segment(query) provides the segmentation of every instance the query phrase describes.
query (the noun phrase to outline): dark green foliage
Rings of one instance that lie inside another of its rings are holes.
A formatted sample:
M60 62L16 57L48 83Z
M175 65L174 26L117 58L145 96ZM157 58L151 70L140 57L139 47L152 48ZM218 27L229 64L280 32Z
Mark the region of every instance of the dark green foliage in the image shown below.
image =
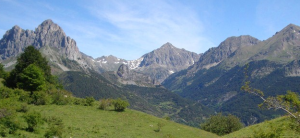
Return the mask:
M232 132L236 131L242 128L243 126L243 125L240 121L240 119L232 115L225 116L220 113L219 114L211 116L206 122L200 125L200 127L204 130L214 133L221 136L222 135L228 134Z
M92 97L86 97L85 100L85 106L93 106L95 101L96 100Z
M5 87L1 87L0 90L0 99L3 99L11 97L14 95L13 90L9 88Z
M7 79L6 80L5 85L12 88L16 88L18 83L22 82L21 81L20 75L23 71L26 68L30 65L33 64L42 70L44 75L45 81L50 82L52 81L51 69L47 62L46 58L42 57L41 53L32 46L29 46L25 48L24 53L21 54L20 57L18 57L16 66L15 67L11 72Z
M29 107L28 107L27 103L22 103L24 104L21 104L19 108L15 111L20 112L21 112L25 113L29 111Z
M73 104L76 105L85 105L86 101L85 99L79 98L73 98Z
M30 104L41 105L45 105L50 104L51 100L51 98L48 94L43 91L38 91L34 92L30 97L30 101L29 102Z
M25 114L24 114L23 118L24 118L27 124L27 131L31 132L35 131L38 125L43 123L43 121L40 113L38 112L30 112Z
M47 138L58 137L58 138L62 138L62 135L64 131L64 127L62 119L55 117L48 117L50 118L46 119L46 123L47 122L49 127L44 136Z
M7 73L6 71L5 73L4 67L0 62L0 78L6 78L8 74Z
M46 84L43 71L37 66L33 64L31 64L25 68L19 75L19 82L17 83L17 87L25 90L30 91L44 90L46 86L45 86Z
M121 92L122 94L122 90L121 90L116 86L112 84L107 80L99 74L94 72L91 72L91 74L86 74L81 72L77 72L69 71L71 72L66 72L62 73L59 77L60 80L64 86L65 89L72 92L74 96L84 98L88 96L92 96L96 99L103 98L115 98L122 97Z
M115 100L114 99L112 103L115 109L115 111L124 111L130 104L129 105L128 101L123 100L119 98Z
M15 113L15 112L11 107L3 108L0 107L0 128L3 128L3 130L0 130L0 135L4 137L5 136L8 134L13 134L17 131L16 130L20 128L19 124L18 123L15 119L16 114Z
M116 99L102 99L98 101L100 102L99 109L103 110L107 110L110 106L113 106L115 111L124 111L130 104L129 105L128 101L120 99L120 98Z

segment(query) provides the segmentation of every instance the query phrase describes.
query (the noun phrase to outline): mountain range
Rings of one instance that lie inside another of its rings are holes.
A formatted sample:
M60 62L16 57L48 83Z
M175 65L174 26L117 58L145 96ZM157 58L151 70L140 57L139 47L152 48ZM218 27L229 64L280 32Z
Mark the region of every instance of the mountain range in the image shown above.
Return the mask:
M153 114L158 116L169 115L179 122L192 124L194 118L196 120L198 113L207 111L208 114L199 114L200 119L194 122L200 122L213 111L228 113L236 115L247 125L259 122L283 114L277 111L260 110L257 106L261 101L253 96L241 91L240 89L245 80L244 68L249 65L247 72L251 82L251 86L263 90L266 96L284 94L286 90L291 90L299 93L300 71L299 67L300 61L300 27L292 24L288 25L268 39L263 41L248 35L244 35L236 37L230 37L220 43L218 47L211 48L203 54L199 54L182 49L177 48L168 42L157 49L143 55L139 58L135 60L127 60L116 57L112 55L94 58L79 51L76 41L67 36L61 28L51 20L46 20L33 31L21 29L20 27L16 26L6 32L0 42L0 60L7 70L11 70L16 62L17 56L22 52L26 46L31 45L40 50L43 55L47 58L52 68L52 73L58 75L66 89L70 90L76 96L84 97L87 96L93 96L97 98L122 97L129 99L132 105L132 108ZM160 98L156 97L162 94L165 98ZM77 87L86 88L87 92L81 89ZM180 101L188 105L183 105L177 101ZM142 91L147 91L146 96ZM81 79L86 82L77 81ZM160 99L155 101L153 98Z

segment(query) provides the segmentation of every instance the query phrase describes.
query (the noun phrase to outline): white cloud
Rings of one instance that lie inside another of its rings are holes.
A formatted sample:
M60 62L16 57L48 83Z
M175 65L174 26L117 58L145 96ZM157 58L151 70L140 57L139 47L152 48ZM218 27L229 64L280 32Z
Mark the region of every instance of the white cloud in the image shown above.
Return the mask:
M167 1L144 1L140 2L132 1L128 2L120 1L98 1L87 6L87 8L91 13L91 14L98 18L99 22L108 22L109 26L107 29L115 30L112 32L108 31L105 33L113 33L117 41L121 42L125 45L135 46L135 47L150 51L162 45L167 42L171 42L175 46L196 52L204 52L205 48L213 46L213 44L202 34L204 29L202 24L196 13L183 5L174 1L169 2ZM111 39L113 42L114 38Z

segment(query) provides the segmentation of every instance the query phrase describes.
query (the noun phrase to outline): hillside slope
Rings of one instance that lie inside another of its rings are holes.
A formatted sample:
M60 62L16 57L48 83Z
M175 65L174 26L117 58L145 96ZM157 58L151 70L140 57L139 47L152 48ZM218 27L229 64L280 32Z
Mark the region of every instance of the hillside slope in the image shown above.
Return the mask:
M295 138L299 137L299 132L297 133L296 131L292 130L289 128L290 122L289 118L286 116L282 117L280 117L275 119L263 122L255 125L249 126L224 136L222 137L225 138L239 138L248 137L252 137L255 135L271 132L276 133L276 130L278 134L282 128L282 134L281 132L280 137L286 137Z
M58 105L48 105L44 106L31 106L31 110L37 111L46 117L49 116L54 116L62 119L64 124L65 132L62 137L87 137L91 138L106 137L136 137L151 138L155 137L160 138L170 137L179 138L185 137L186 138L193 138L197 137L210 138L217 138L218 136L208 132L199 129L186 126L170 121L163 119L158 118L147 114L132 110L128 109L124 112L104 111L97 109L97 106L92 107L72 105L56 106ZM20 132L24 135L30 137L43 137L43 133L33 134L29 134L25 132ZM160 132L156 132L158 122L164 124ZM44 132L43 128L40 132Z

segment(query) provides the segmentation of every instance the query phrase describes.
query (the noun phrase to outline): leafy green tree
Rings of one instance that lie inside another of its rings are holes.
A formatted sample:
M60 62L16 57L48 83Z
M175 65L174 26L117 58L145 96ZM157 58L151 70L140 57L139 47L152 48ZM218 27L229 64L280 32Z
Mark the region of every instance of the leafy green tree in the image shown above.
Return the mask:
M30 65L33 64L40 68L43 72L44 77L48 83L53 81L53 78L51 74L51 67L49 66L47 61L46 58L42 57L41 53L32 46L29 46L25 48L24 53L21 54L20 57L18 57L16 66L15 67L10 73L5 82L5 83L8 87L15 88L16 88L18 83L21 81L20 74L24 72L22 71Z
M33 91L44 90L46 86L45 86L46 84L44 74L42 70L37 66L35 64L31 64L25 68L19 75L19 82L17 83L17 87L28 91Z
M243 125L240 121L240 119L233 115L231 115L225 116L220 113L219 114L211 116L206 122L200 125L201 129L214 133L221 136L222 135L228 134L232 132L236 131L242 128L243 126Z
M128 101L122 100L119 98L113 101L113 105L115 109L115 111L124 111L130 104L129 105Z

